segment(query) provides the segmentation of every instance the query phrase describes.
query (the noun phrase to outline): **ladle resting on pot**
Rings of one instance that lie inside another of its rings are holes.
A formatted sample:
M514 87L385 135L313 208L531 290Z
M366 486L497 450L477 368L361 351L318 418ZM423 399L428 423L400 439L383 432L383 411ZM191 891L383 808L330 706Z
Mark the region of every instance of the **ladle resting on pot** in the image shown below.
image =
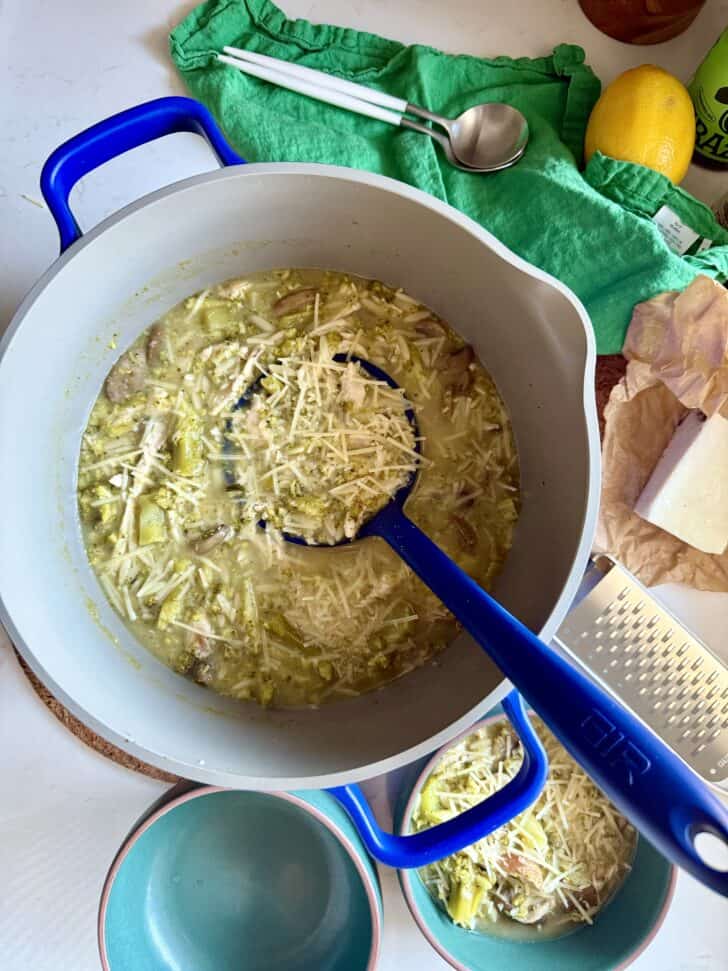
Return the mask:
M615 803L661 852L717 891L728 895L728 876L703 864L693 849L693 838L701 829L728 840L728 810L652 732L601 688L564 659L501 606L427 536L404 512L404 505L418 478L414 472L385 505L362 525L356 536L339 541L345 544L369 536L382 537L436 595L495 662L564 745ZM369 362L351 355L336 355L334 361L353 361L376 380L398 389L398 385L388 374ZM236 411L248 407L261 387L257 380L236 403ZM415 441L419 439L414 411L410 408L406 414L413 428ZM283 533L288 542L305 543L300 537ZM686 807L682 815L678 803Z

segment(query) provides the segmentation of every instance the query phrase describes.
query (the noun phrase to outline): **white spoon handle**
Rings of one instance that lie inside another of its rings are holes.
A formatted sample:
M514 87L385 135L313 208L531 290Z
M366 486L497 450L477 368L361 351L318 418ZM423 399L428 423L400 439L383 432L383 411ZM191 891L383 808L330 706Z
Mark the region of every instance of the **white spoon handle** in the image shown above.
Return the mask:
M397 126L402 124L402 114L361 100L350 95L306 81L279 70L224 55L217 54L218 60L235 68L244 73L320 101L334 105L359 114Z
M224 53L238 59L273 69L303 81L385 108L401 114L407 111L407 101L360 84L335 77L322 71L290 63L284 60L234 47L227 46L223 48Z

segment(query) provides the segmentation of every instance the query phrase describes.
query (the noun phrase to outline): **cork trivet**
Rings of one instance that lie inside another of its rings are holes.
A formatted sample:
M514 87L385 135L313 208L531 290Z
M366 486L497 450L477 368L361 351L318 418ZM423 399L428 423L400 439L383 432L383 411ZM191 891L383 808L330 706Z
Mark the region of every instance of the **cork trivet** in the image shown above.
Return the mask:
M595 391L600 433L603 437L604 423L603 413L613 386L623 377L626 369L627 361L621 354L601 356L597 358L595 381Z
M28 667L22 658L18 655L20 665L36 693L57 719L74 735L91 749L122 766L133 771L139 772L157 780L173 783L178 782L178 777L160 770L128 754L99 736L80 722L53 696Z
M125 767L156 779L172 783L178 781L178 777L155 768L132 756L103 739L85 726L77 719L49 692L29 669L23 660L19 658L21 666L37 694L59 721L71 732L85 744L100 754ZM620 380L625 371L626 361L621 355L601 356L597 361L595 388L600 430L603 434L603 410L612 387Z

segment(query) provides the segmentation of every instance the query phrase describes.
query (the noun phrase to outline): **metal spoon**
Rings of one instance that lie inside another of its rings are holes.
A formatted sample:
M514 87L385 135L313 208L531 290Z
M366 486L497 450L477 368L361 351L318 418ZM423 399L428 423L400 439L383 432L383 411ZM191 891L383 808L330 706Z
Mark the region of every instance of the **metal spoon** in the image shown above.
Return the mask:
M526 127L525 137L521 139L521 143L511 155L500 146L483 138L479 139L480 144L472 147L473 136L478 140L478 132L471 129L467 142L461 134L457 143L458 151L461 156L469 156L474 159L473 164L466 162L455 153L456 144L452 137L432 127L415 122L405 117L400 121L400 126L428 135L440 145L449 163L462 171L473 174L494 172L508 168L517 163L524 154L528 137L528 128L526 120L521 116ZM466 114L485 108L509 108L510 106L494 103L476 106L454 121L443 120L454 126Z
M471 172L490 172L504 169L516 163L525 151L529 133L527 121L521 112L509 105L494 102L473 106L454 119L446 118L419 106L360 84L337 78L326 73L242 49L225 46L224 53L217 56L219 61L249 75L307 96L393 125L407 128L429 136L440 144L449 162L461 170ZM439 126L443 131L410 119L408 113Z
M422 126L403 118L400 125L428 134L439 142L448 156L447 146L451 149L452 157L448 159L459 167L483 172L499 170L513 165L524 153L529 137L528 122L519 110L507 104L492 102L473 106L454 119L443 117L411 103L406 104L407 112L435 123L447 132L448 138L444 139L428 126Z
M696 833L705 830L728 842L728 809L661 739L579 668L568 662L492 598L406 515L403 507L417 479L416 471L391 499L362 526L354 540L368 536L382 537L446 606L498 666L590 776L659 851L716 891L728 897L728 874L704 863L693 845ZM352 357L366 372L396 388L396 382L380 368L360 358ZM243 395L235 407L245 408L257 383ZM415 413L411 409L406 415L419 439ZM287 540L302 543L300 538L283 534Z

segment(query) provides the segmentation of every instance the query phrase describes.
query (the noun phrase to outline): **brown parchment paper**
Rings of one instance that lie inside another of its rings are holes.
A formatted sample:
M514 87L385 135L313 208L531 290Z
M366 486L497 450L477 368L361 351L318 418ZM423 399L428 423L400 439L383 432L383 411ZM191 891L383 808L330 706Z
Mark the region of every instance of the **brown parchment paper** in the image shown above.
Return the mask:
M728 290L705 276L698 276L684 292L667 292L636 306L622 352L628 361L624 377L614 386L604 412L602 499L595 543L596 550L614 555L646 585L677 581L701 590L728 591L728 552L718 556L700 552L638 517L632 509L678 424L688 409L698 408L710 415L718 411L728 417Z

